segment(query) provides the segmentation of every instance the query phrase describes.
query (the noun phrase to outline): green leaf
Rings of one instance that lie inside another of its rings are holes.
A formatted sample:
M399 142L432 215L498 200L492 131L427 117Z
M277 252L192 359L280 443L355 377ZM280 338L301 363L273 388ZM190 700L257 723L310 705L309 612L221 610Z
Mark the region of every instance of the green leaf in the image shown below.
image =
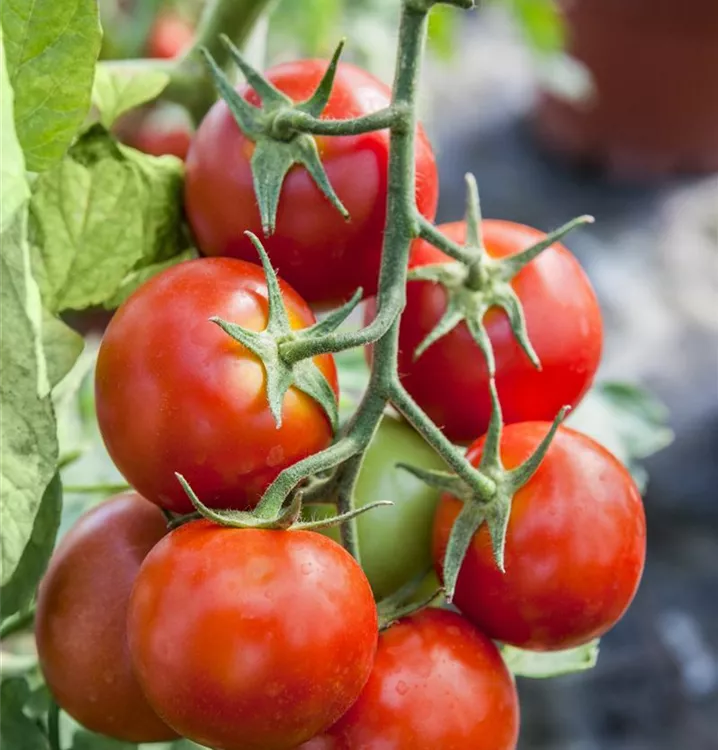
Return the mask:
M28 169L37 172L46 170L62 157L88 113L95 63L99 53L101 38L97 0L2 0L0 19L5 37L7 70L15 95L14 117L21 146L25 154Z
M29 188L26 177L24 156L17 139L13 115L13 103L14 95L5 62L5 55L2 29L0 26L0 99L3 103L0 107L0 152L2 156L0 163L0 234L6 230L15 214L29 198Z
M329 52L337 40L333 37L339 24L342 8L342 0L304 0L300 4L294 0L283 0L272 14L272 23L273 31L280 30L280 42L286 45L286 36L290 36L293 42L300 43L304 54L314 56L322 56ZM272 34L270 40L277 35Z
M99 64L96 69L92 95L93 101L100 113L100 122L108 129L122 114L133 108L155 99L166 87L170 80L169 74L163 71L147 69L143 70L139 69L129 70L124 74L112 70L105 65Z
M23 709L31 696L31 691L26 679L19 677L14 677L9 679L5 679L0 686L0 735L2 739L4 748L15 750L50 750L49 743L43 730L39 724L25 713Z
M100 124L86 132L56 167L40 176L34 184L30 206L33 253L33 271L39 283L45 305L52 313L102 304L116 294L131 271L173 257L186 248L181 226L182 186L183 164L173 156L151 157L118 144Z
M59 319L53 316L45 310L43 310L42 334L44 351L47 364L48 379L52 387L58 384L70 371L84 349L84 339L75 331Z
M26 545L32 535L34 523L45 491L55 472L58 451L55 422L41 338L42 309L37 286L30 273L29 251L26 239L27 211L21 210L10 227L0 236L0 318L3 322L0 338L0 445L2 449L2 465L0 473L0 525L2 546L0 586L8 582L17 568Z
M513 11L529 44L538 52L544 54L550 54L558 52L563 48L565 35L563 22L557 4L554 0L512 0L511 5Z
M124 278L114 295L103 303L107 309L114 309L118 307L140 286L152 277L181 262L199 257L197 252L194 249L190 248L169 259L169 260L145 266L132 271Z
M459 13L463 12L449 6L436 6L429 17L428 34L428 45L432 52L444 59L450 59L457 50L456 39L456 31L458 27Z
M17 566L11 578L0 590L0 598L2 602L2 616L5 618L25 608L32 602L38 583L48 564L55 542L60 523L62 504L62 485L58 474L56 473L44 493L34 522L30 539L21 556Z
M636 385L617 382L607 382L595 385L567 421L567 425L592 437L609 450L630 469L641 489L645 489L646 475L639 461L661 450L673 441L673 433L668 425L668 412L665 406L650 393Z
M70 750L136 750L137 744L120 741L96 734L83 729L80 729L74 736Z
M597 639L585 645L569 650L550 652L539 652L527 651L506 645L502 645L502 654L507 665L514 675L531 678L546 678L589 670L595 666L599 655L599 640Z

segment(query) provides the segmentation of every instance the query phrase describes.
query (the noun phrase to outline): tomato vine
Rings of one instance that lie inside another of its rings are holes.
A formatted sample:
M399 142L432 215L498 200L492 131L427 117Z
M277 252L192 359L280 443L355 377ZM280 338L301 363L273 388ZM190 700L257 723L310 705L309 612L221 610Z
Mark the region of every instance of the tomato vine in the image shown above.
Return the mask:
M505 714L494 740L478 716L469 730L504 750L515 747L519 713L513 681L491 638L498 638L515 674L550 675L552 664L517 650L579 648L558 660L555 671L587 668L596 661L596 640L623 614L638 586L645 552L645 522L639 493L627 470L594 442L560 426L569 410L585 396L599 362L602 332L597 302L575 259L557 243L570 231L593 220L584 215L547 234L512 224L514 235L500 249L481 213L475 179L467 174L467 215L458 227L434 225L438 190L435 158L418 118L417 103L430 12L438 5L469 11L475 0L396 0L400 11L395 75L391 91L367 73L340 61L342 42L329 62L310 61L262 72L240 51L271 0L209 0L190 46L177 58L96 62L101 37L95 0L56 5L29 3L0 15L3 110L2 274L2 315L15 323L2 331L2 647L36 621L35 649L52 702L4 673L2 689L16 696L0 714L4 729L61 750L61 710L88 728L130 742L186 736L205 745L278 750L353 735L378 709L383 688L415 664L432 675L430 684L407 686L404 721L428 743L468 743L461 727L425 725L410 701L452 698L472 706L473 695L453 696L442 667L456 634L475 691ZM605 494L618 510L601 526L608 564L562 561L549 583L520 565L521 551L507 530L519 528L531 550L543 552L580 522L587 536L601 515L590 502L602 493L580 482L599 463L616 490ZM155 99L183 105L199 125L185 158L151 156L124 145L115 135L118 118ZM309 194L310 218L333 227L312 262L318 275L342 227L354 230L352 241L334 253L350 271L334 289L299 289L306 245L276 244L289 198ZM584 337L533 336L537 309L555 316L543 328L553 328L567 307L524 294L527 277L547 279L554 259L570 264L567 286L577 279L584 295L575 306ZM455 367L472 371L471 390L447 389L459 410L471 400L469 427L454 434L445 408L425 397L450 383L439 365L425 390L411 388L412 369L449 342ZM208 191L196 165L212 151L210 173L228 157L212 139L231 130L241 168L241 212L213 185L198 209L192 190ZM607 579L630 541L631 563L580 628L553 622L563 610L582 610L586 591L575 586L574 571ZM371 362L366 383L350 414L342 412L335 356L359 347ZM114 312L94 358L60 315L99 305ZM221 198L242 221L210 248L196 215ZM71 472L90 441L101 436L118 473L98 480ZM95 401L81 403L79 445L64 445L61 420L94 363ZM61 523L63 492L78 499L120 493L84 513L52 553ZM437 295L418 339L407 347L401 328L421 287ZM357 169L377 174L358 218L345 191ZM480 578L504 598L491 617L472 580ZM527 509L543 502L551 508L553 538ZM530 619L503 589L505 582L537 605ZM550 395L526 376L545 367L555 373ZM396 529L414 534L415 560L395 555L393 545L409 548ZM505 391L501 380L515 351L519 359L517 383ZM415 646L414 634L429 633L441 647L431 656ZM371 158L343 162L332 149L338 141ZM357 330L344 325L364 298L370 312ZM255 711L256 684L272 709L284 705L283 716ZM371 251L360 272L351 265L363 234ZM654 415L646 419L657 450L668 438ZM399 466L401 483L372 481L372 463L385 475ZM406 664L392 665L384 652L395 642L405 649ZM457 605L462 614L423 610L442 598ZM395 501L381 534L370 526ZM550 492L552 473L565 478L564 493ZM520 410L527 400L543 402L540 414ZM558 387L578 358L571 389ZM238 67L248 85L236 88L230 68ZM317 322L310 305L333 308ZM414 501L425 506L408 521L407 508ZM367 88L369 105L351 96ZM459 444L482 434L467 452ZM414 262L427 247L433 260ZM81 662L85 684L72 671ZM198 684L210 698L196 700Z

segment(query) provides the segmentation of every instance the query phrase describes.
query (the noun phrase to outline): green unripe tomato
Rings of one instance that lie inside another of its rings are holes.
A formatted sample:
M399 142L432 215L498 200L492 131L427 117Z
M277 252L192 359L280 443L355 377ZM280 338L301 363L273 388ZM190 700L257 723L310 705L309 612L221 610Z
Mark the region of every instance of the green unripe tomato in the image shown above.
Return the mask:
M426 469L447 470L444 462L411 426L393 417L385 415L367 452L357 481L355 502L357 508L381 500L391 500L395 505L378 508L361 515L357 520L359 544L362 565L377 599L386 597L428 569L431 564L431 538L434 515L440 494L404 470L396 467L398 462ZM336 511L330 506L312 506L307 512L313 519L330 517ZM339 541L339 527L331 527L320 532Z

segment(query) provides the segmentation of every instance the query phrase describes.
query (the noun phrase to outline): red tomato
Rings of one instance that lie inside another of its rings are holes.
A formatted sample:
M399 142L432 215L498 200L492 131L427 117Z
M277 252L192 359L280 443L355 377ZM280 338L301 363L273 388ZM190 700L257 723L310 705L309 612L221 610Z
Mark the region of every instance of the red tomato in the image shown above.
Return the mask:
M369 583L357 563L340 545L314 532L227 529L200 520L186 525L168 535L147 558L135 585L129 610L128 629L132 656L138 678L152 706L179 734L203 745L224 750L282 750L293 748L327 728L347 710L359 695L371 672L377 641L377 614Z
M184 262L150 279L119 308L107 328L99 352L96 373L96 399L99 424L109 454L128 481L147 498L174 512L190 512L193 508L173 473L182 473L204 503L213 507L249 507L283 468L328 446L333 436L329 420L319 403L293 387L285 395L282 426L278 429L267 403L264 368L259 359L208 319L215 315L253 330L263 330L267 321L267 290L262 268L227 257ZM312 324L315 319L304 301L288 285L280 282L292 327L299 328ZM331 354L314 359L336 393L336 370Z
M490 637L522 648L542 651L576 647L604 634L621 618L632 600L639 585L645 560L646 528L642 499L628 471L614 456L590 438L567 428L560 428L541 465L531 480L514 495L505 549L505 575L500 572L493 561L488 531L485 525L476 533L460 570L454 601L462 613ZM506 469L514 468L529 457L549 429L548 423L524 423L507 426L501 439L501 453ZM445 494L436 513L434 536L434 560L440 575L450 531L461 508L460 500ZM483 438L470 447L467 457L477 467L483 449Z
M360 285L368 296L376 291L386 213L389 140L388 130L351 137L317 137L319 148L330 182L352 217L348 223L321 192L303 167L292 170L283 184L275 234L263 239L268 253L279 273L312 304L328 305L350 297ZM185 206L200 249L207 255L227 255L257 262L256 252L243 233L248 229L263 237L249 163L255 146L240 131L224 101L216 102L198 129L187 158ZM363 70L349 64L340 64L330 99L322 116L330 120L362 116L390 105L390 89ZM268 79L297 102L310 96L326 70L326 61L305 60L273 67L267 74ZM417 166L416 199L421 213L433 220L438 197L437 171L431 147L422 128L418 130L415 153ZM260 101L250 88L241 91L255 105Z
M150 708L132 671L126 628L127 609L131 591L144 557L166 533L166 521L159 509L131 491L112 498L93 508L81 517L55 550L38 592L35 632L40 665L48 687L60 707L88 729L127 742L153 742L172 739L176 735Z
M170 59L176 57L191 44L194 36L194 31L191 25L176 13L166 12L158 15L151 29L147 44L147 51L150 58Z
M356 703L328 732L301 746L301 750L473 750L513 750L517 743L519 723L519 706L514 682L493 642L454 612L436 609L426 609L393 625L380 635L375 664L368 682Z
M589 280L573 255L557 242L516 275L512 285L524 308L529 338L542 364L540 372L534 367L515 339L506 314L497 307L489 311L484 321L495 352L498 390L506 423L534 420L552 420L563 405L577 404L591 385L600 360L602 344L602 321L599 306ZM436 325L446 309L445 291L439 284L412 280L407 287L407 305L401 320L399 370L402 382L412 396L449 438L456 442L467 443L487 431L491 410L487 367L483 356L463 321L451 332L430 346L418 359L414 359L415 350ZM483 224L483 237L488 253L493 257L506 257L529 247L545 236L536 229L504 221L486 220ZM410 267L446 262L449 258L426 242L417 240L412 249ZM457 242L465 241L466 223L458 222L439 227L445 234ZM374 315L371 304L367 310L367 319ZM437 373L441 373L441 387L437 387Z
M185 159L191 142L193 131L187 112L182 108L165 103L154 107L146 113L142 115L140 120L123 140L132 147L152 156L173 155L181 159Z

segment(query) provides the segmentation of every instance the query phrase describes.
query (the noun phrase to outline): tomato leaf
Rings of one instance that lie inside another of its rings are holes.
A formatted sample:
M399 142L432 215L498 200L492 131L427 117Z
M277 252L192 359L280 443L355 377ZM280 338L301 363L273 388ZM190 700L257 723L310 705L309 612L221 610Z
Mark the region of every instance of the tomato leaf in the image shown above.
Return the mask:
M100 124L86 132L56 167L40 176L34 184L31 202L31 234L33 246L33 270L40 286L45 304L54 313L67 309L80 309L105 302L117 293L126 277L132 270L170 259L188 246L181 232L182 162L172 156L152 157L118 144Z
M58 474L55 474L43 495L33 526L30 538L10 579L0 590L0 597L2 601L2 614L4 618L27 607L32 601L37 586L50 558L60 524L62 505L62 485Z
M540 53L549 54L559 52L564 46L565 30L558 7L554 0L511 0L510 5L512 11L520 26L527 41L534 50Z
M435 54L444 59L449 59L456 52L455 35L458 24L460 11L450 6L439 6L433 9L429 17L428 36L428 46Z
M0 686L0 735L3 741L3 746L15 750L50 750L50 746L46 735L41 725L24 712L24 708L31 696L31 691L26 679L18 677L14 677L9 679L5 679Z
M93 101L100 113L100 122L108 129L117 120L119 116L131 109L141 105L154 99L166 88L170 79L168 73L158 70L128 70L126 75L112 70L101 64L96 69L92 95Z
M3 105L0 109L0 150L2 157L0 164L0 233L6 230L15 214L29 198L29 187L26 179L24 155L17 139L13 115L13 107L14 93L8 77L5 55L2 27L0 27L0 95Z
M59 383L70 371L84 349L84 340L79 334L57 318L43 309L42 335L43 339L43 347L47 364L48 380L53 387Z
M14 118L20 143L24 152L29 170L38 172L49 168L62 157L88 112L94 69L101 43L97 0L5 0L0 7L0 19L5 37L7 72L15 93Z
M182 252L168 260L152 264L130 271L122 281L119 287L113 296L106 300L103 304L107 309L114 309L118 307L140 286L146 281L170 267L180 262L197 258L198 254L194 249L190 248Z
M87 730L82 729L75 733L70 750L136 750L137 744L120 741L107 737L88 732Z
M633 384L616 382L599 383L590 391L567 421L567 425L592 437L609 450L629 468L641 490L645 490L647 479L645 471L639 461L661 450L673 441L673 433L668 424L668 411L660 401L647 391Z
M0 319L13 323L3 325L0 341L0 358L3 376L0 382L0 444L2 448L2 460L0 498L0 527L2 531L2 569L0 585L7 583L17 567L31 534L44 492L55 472L58 451L55 424L41 336L42 309L38 290L29 270L29 251L25 235L27 217L24 209L17 213L13 225L0 236Z
M539 652L522 650L508 645L502 645L502 654L507 665L514 675L531 678L545 678L568 674L592 669L596 664L599 653L599 640L597 639L585 645L569 650L550 652Z

